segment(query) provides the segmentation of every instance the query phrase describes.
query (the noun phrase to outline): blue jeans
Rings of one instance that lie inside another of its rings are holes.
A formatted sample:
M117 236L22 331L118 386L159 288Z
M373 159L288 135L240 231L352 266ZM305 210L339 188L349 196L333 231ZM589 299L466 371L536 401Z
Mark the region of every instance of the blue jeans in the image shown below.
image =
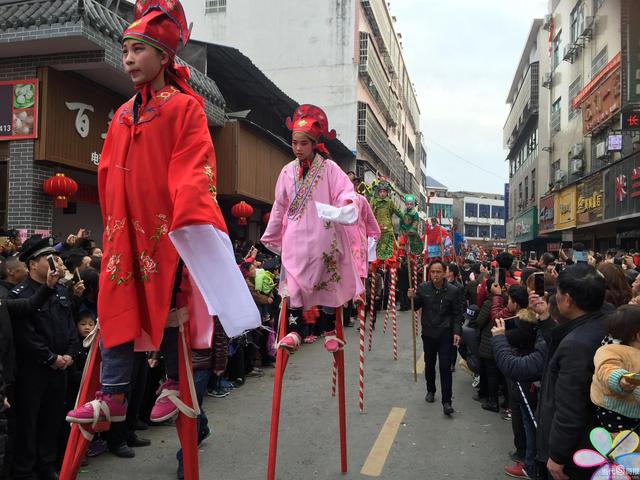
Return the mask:
M536 443L536 430L529 412L523 400L519 405L523 421L525 432L526 441L525 462L525 469L531 478L535 478L535 465Z
M102 359L101 382L103 392L109 394L124 393L128 392L131 379L134 362L134 342L125 343L111 348L105 348L100 340L100 347ZM161 350L165 360L165 368L167 377L177 381L178 379L178 347L179 335L178 328L165 328L161 346Z
M198 445L202 442L208 433L209 429L208 424L208 419L203 409L203 403L204 395L206 391L211 374L210 369L198 369L193 371L194 382L197 400L201 412L197 419L197 439ZM182 448L177 453L176 457L178 461L182 461Z

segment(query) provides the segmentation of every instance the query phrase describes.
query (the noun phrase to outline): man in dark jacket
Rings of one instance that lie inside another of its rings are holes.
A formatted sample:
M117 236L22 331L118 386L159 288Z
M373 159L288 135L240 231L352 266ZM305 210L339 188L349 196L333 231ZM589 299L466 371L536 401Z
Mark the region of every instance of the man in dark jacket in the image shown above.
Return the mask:
M56 466L58 437L64 420L67 368L73 363L72 358L78 340L76 326L73 318L71 301L67 290L56 284L56 290L36 313L12 319L16 341L16 350L19 369L16 384L16 405L17 429L13 479L57 480ZM51 239L37 239L32 236L25 244L19 259L27 264L29 271L27 279L11 291L10 298L29 298L45 283L49 269L47 256L55 253Z
M538 411L537 450L536 458L539 463L540 477L556 480L578 480L591 478L591 471L576 466L572 459L574 452L589 445L589 432L595 425L595 408L590 399L590 386L594 370L593 356L605 335L603 324L603 305L606 287L604 277L588 264L576 264L565 269L558 277L556 299L559 312L567 320L554 328L550 336L540 395ZM547 302L531 300L532 308L543 318L549 315Z
M437 357L439 364L439 370L442 393L443 412L447 415L451 415L454 411L451 404L452 392L452 383L451 362L453 351L453 346L457 347L460 340L462 321L462 306L458 289L445 280L445 265L440 261L434 261L430 267L430 281L423 283L418 287L417 292L413 289L408 290L408 298L414 298L414 310L422 309L421 320L427 390L425 400L430 403L434 403L436 390L435 379L435 366Z
M24 262L23 264L15 254L6 258L0 265L0 298L6 298L9 296L9 292L17 285L26 279L28 272Z

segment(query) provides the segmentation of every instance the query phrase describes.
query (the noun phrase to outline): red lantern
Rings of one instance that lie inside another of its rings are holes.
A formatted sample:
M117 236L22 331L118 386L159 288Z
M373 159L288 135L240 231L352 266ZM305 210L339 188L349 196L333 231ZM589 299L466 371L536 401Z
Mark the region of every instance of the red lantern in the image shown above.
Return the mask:
M269 221L271 212L267 212L263 214L262 219L262 223L265 225L267 225Z
M243 226L247 225L247 218L253 214L253 209L250 205L243 201L241 201L235 205L231 209L231 213L234 217L238 219L238 225Z
M66 208L68 204L68 198L77 192L78 188L78 184L73 179L66 177L64 173L58 173L46 180L43 184L43 192L48 195L55 197L54 202L54 206L58 208Z

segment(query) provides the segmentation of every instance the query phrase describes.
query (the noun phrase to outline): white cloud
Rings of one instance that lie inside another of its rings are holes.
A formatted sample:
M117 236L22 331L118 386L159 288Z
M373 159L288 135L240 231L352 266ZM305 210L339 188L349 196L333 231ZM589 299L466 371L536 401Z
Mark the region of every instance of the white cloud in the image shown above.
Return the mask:
M397 17L396 30L402 33L404 56L410 76L416 88L421 112L421 128L427 139L428 173L452 189L501 192L507 179L507 167L502 142L502 130L508 111L505 99L526 40L533 18L541 17L547 12L547 0L488 0L481 2L474 0L391 0L391 14ZM460 160L433 142L496 174L491 175Z

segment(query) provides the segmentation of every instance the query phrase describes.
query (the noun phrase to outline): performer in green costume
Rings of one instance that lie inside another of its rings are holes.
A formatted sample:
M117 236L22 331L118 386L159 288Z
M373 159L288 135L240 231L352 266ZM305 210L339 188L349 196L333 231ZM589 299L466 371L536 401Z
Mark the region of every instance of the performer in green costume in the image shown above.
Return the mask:
M374 195L370 203L372 210L380 228L381 232L380 238L377 244L376 253L379 260L384 261L394 257L396 240L392 220L394 214L400 218L401 222L403 217L402 213L395 205L389 197L390 187L388 181L381 179L374 186Z
M422 253L423 249L423 242L422 242L418 231L419 225L419 216L415 204L415 197L412 195L406 195L404 200L406 207L400 227L401 245L405 245L408 240L410 248L410 250L413 255L418 255Z

